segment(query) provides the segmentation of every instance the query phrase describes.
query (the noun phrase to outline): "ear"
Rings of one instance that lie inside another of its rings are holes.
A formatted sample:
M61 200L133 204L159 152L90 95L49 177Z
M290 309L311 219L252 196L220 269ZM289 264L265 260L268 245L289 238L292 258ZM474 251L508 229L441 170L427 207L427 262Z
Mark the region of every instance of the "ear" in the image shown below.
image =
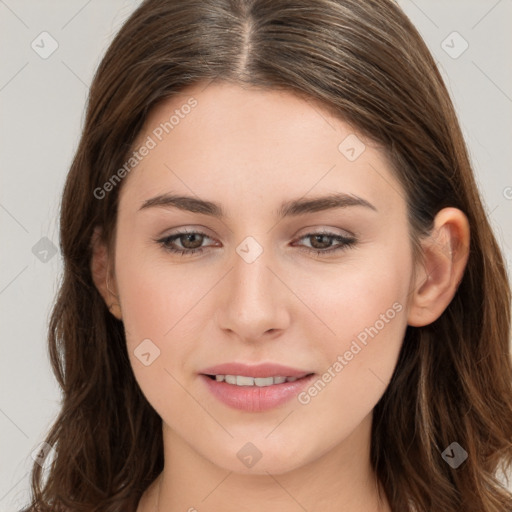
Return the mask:
M467 218L461 210L452 207L440 210L434 220L434 225L430 236L421 242L424 258L423 262L418 262L416 270L416 277L409 304L408 321L409 325L418 327L427 325L439 318L453 298L462 279L469 255L470 230Z
M92 251L91 262L91 273L94 284L103 298L109 310L119 320L123 319L118 299L117 287L115 277L111 271L111 265L107 247L102 236L102 231L100 227L96 225L91 240L91 247Z

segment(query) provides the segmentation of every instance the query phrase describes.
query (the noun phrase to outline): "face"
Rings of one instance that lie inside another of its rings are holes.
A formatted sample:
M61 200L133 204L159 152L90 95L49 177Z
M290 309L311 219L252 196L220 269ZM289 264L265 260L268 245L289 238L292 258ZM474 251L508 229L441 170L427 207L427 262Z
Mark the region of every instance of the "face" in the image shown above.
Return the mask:
M127 336L127 347L134 373L145 396L163 420L165 431L192 446L200 456L229 471L278 474L304 465L337 448L367 422L393 374L407 324L408 299L412 284L413 264L405 196L379 148L362 137L347 124L327 114L320 106L287 92L267 91L222 83L200 84L159 105L150 115L133 148L148 147L137 166L124 178L120 195L115 244L114 281ZM263 457L252 467L241 459L259 454Z

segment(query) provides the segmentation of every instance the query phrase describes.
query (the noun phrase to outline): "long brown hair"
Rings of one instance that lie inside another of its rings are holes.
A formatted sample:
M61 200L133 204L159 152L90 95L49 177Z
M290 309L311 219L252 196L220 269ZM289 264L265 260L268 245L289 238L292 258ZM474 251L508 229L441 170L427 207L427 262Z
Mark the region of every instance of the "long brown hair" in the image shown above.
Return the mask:
M91 238L96 225L102 228L105 242L112 246L120 184L100 199L93 192L104 185L124 163L151 108L197 81L221 80L267 88L287 90L316 101L370 139L380 143L405 191L413 240L417 242L430 231L435 214L445 206L460 208L467 216L471 228L470 258L454 299L436 322L424 327L408 327L393 378L374 411L370 459L394 511L499 512L512 509L512 497L496 476L498 469L508 470L512 460L512 366L509 347L511 298L505 266L478 193L465 144L451 100L432 57L417 30L392 0L145 0L122 27L103 58L92 83L83 132L63 193L60 222L60 240L65 272L49 325L49 350L55 375L62 389L62 408L45 441L57 451L45 479L40 463L33 464L31 511L133 512L142 493L163 469L162 421L138 388L127 356L123 324L110 314L91 277ZM468 459L456 470L444 461L440 453L455 440L468 452Z

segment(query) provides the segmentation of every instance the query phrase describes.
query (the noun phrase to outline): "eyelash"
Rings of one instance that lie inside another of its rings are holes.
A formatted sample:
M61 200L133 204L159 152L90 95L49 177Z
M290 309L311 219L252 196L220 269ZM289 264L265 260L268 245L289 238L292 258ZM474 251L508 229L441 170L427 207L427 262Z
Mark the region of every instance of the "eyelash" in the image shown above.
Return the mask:
M321 231L319 232L309 233L299 238L298 240L305 238L316 236L326 236L337 241L341 244L340 246L323 250L308 248L302 248L301 250L311 253L312 252L320 256L334 253L345 250L354 245L358 241L354 238L346 237L326 231ZM202 232L198 231L182 231L155 241L167 251L182 256L191 256L191 255L203 252L205 248L189 249L176 249L169 245L182 236L187 235L199 235L208 238L212 238Z

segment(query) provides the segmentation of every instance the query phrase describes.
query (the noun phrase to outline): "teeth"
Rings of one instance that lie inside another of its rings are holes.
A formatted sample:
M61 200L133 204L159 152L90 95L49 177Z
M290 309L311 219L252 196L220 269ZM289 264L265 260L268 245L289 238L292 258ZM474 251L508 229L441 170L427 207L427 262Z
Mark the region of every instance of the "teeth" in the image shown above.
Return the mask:
M287 377L281 376L262 378L255 378L246 376L222 375L215 375L215 380L218 382L224 382L235 385L240 386L251 386L264 387L276 384L281 384L285 382L293 382L297 380L297 377Z
M235 382L237 386L253 386L255 382L255 379L250 377L242 376L236 376L235 378ZM272 383L272 378L270 383L271 385Z

